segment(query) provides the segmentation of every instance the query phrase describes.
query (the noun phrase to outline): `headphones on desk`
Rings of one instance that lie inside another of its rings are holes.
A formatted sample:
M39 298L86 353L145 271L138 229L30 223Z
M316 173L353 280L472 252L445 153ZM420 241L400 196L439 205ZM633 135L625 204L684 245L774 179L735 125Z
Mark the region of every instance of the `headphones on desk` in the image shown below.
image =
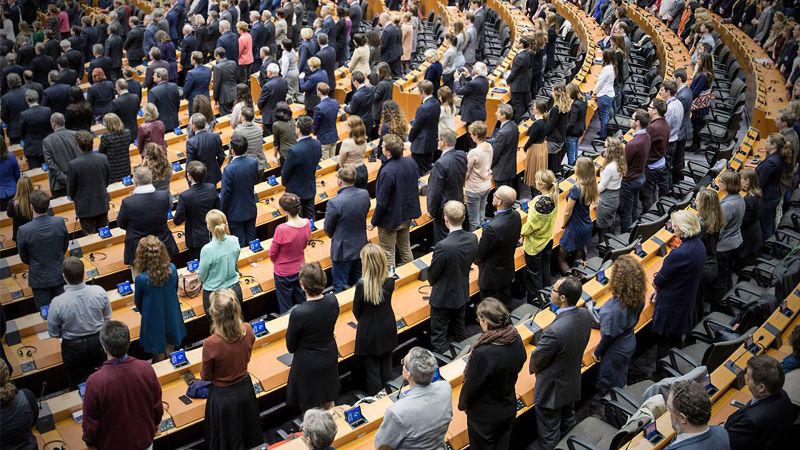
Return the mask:
M28 277L28 272L26 271L23 272L14 274L11 276L15 279L19 279L17 278L20 277L24 279L27 279Z
M308 246L309 246L313 248L318 244L323 244L323 241L319 239L313 239L313 238L308 241Z
M103 258L98 261L103 261L107 259L108 256L104 253L100 252L90 252L88 258L90 262L95 262L99 256Z
M44 444L44 449L47 450L68 450L69 447L67 445L63 440L53 440ZM50 446L56 444L60 444L59 446L51 447Z
M37 348L35 346L25 345L17 349L17 355L20 357L27 357L29 358L33 356L37 352Z
M241 277L244 281L246 285L249 285L257 282L256 278L250 275L240 275Z

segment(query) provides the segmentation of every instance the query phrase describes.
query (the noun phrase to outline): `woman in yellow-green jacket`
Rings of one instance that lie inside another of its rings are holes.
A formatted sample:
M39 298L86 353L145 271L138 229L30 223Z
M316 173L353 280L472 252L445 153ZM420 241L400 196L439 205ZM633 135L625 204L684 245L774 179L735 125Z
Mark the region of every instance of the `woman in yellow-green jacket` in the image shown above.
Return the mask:
M550 269L550 264L554 223L557 215L558 197L558 188L554 173L549 170L539 170L535 176L535 187L541 194L535 197L529 202L527 219L521 230L526 266L526 283L528 302L532 302L540 289L551 284Z

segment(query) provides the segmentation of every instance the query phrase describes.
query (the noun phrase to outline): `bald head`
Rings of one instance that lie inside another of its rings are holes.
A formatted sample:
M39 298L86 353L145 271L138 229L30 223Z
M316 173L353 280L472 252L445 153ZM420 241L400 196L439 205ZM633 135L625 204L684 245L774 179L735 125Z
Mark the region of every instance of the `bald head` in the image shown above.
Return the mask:
M503 210L512 206L516 200L517 193L514 189L508 186L500 186L496 191L494 195L500 203L500 206Z

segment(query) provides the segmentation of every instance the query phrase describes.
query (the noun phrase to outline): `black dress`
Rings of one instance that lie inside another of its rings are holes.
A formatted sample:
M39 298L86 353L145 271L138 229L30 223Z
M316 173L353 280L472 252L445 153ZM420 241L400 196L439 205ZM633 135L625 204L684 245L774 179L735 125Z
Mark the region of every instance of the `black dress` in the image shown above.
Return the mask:
M744 196L745 204L745 212L741 227L743 242L739 249L739 254L734 268L737 272L748 265L752 265L759 254L762 244L762 238L760 220L760 214L762 201L761 197L750 195Z
M305 302L292 309L286 334L286 343L288 351L294 355L288 379L287 394L287 404L299 407L303 411L334 400L339 393L338 351L334 335L335 324L339 313L338 302L334 294L329 293L319 300Z
M99 152L106 155L109 161L110 167L110 183L118 182L126 176L131 175L130 149L130 132L127 128L119 132L107 132L101 136Z
M358 322L355 346L355 356L379 356L392 352L398 343L396 322L391 302L395 281L392 277L388 277L385 281L383 287L383 300L378 306L364 301L364 292L363 279L358 281L355 287L355 292L353 304L353 313Z

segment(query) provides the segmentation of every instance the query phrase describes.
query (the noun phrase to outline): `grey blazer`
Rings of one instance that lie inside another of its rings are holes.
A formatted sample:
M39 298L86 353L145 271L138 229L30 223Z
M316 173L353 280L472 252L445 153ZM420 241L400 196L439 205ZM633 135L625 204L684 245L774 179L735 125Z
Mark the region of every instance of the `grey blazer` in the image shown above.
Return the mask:
M68 178L67 175L69 163L81 154L75 140L73 131L62 128L55 131L44 139L42 144L44 157L49 167L48 172L49 183L51 191L62 190L66 190Z

